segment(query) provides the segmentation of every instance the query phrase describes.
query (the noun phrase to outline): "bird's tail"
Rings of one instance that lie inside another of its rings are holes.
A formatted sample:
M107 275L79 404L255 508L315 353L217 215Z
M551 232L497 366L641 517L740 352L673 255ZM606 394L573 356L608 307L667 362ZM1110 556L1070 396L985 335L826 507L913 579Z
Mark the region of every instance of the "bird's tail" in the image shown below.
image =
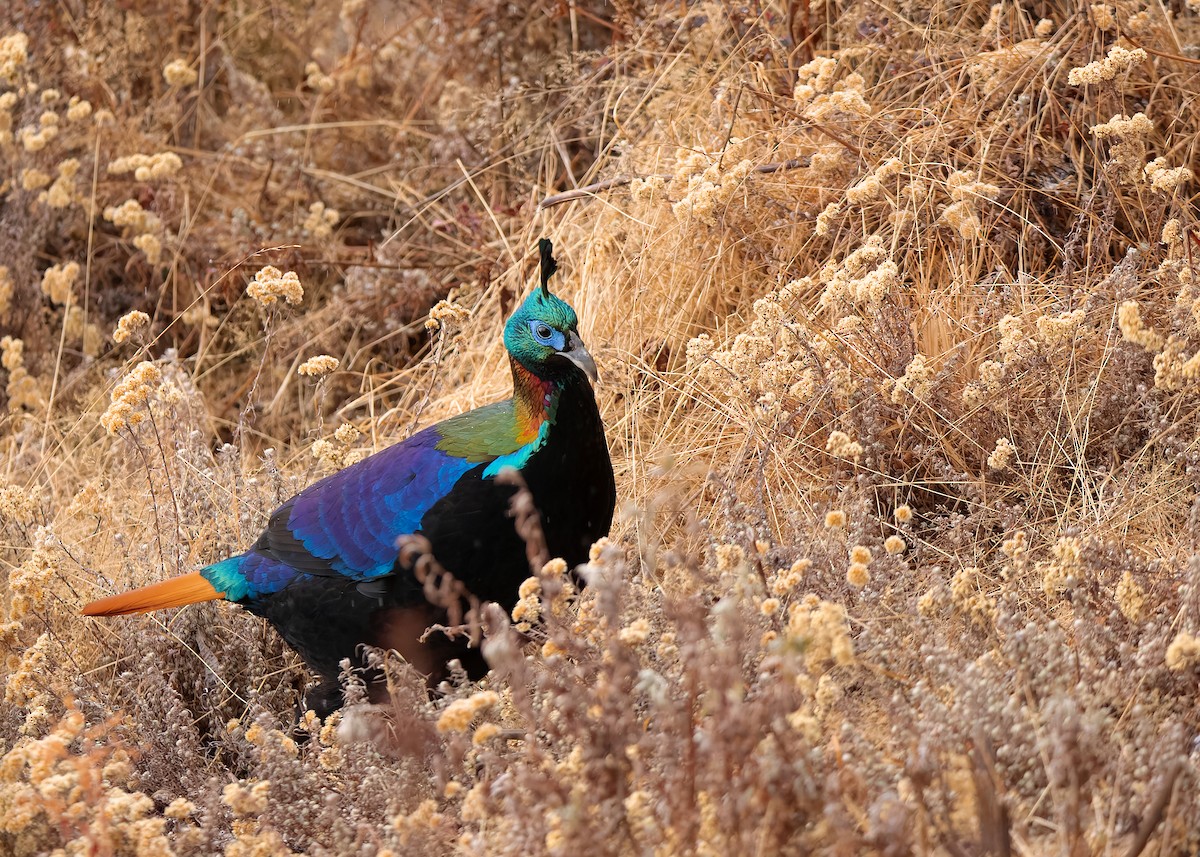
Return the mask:
M226 594L219 591L197 571L134 590L94 601L82 608L82 615L93 616L108 616L141 613L224 598Z

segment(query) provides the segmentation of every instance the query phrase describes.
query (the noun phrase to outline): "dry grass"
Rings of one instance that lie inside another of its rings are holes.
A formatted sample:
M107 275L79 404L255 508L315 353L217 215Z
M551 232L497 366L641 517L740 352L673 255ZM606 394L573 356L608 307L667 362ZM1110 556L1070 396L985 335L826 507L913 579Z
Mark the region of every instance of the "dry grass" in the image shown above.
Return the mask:
M29 854L731 854L1193 854L1200 848L1196 696L1200 674L1200 243L1195 225L1200 24L1196 3L931 5L406 3L206 4L134 3L11 4L0 10L0 301L6 415L0 420L3 706L0 710L0 853ZM222 604L104 623L75 615L85 600L192 568L247 546L275 504L318 476L435 420L506 394L500 322L530 284L537 236L550 235L605 382L598 391L617 468L622 511L609 546L598 546L577 599L550 566L524 602L525 638L493 613L484 650L496 670L481 686L453 682L436 701L398 664L392 711L350 709L340 723L292 722L305 671L260 621ZM443 306L439 332L424 328L431 306L448 297L469 316ZM542 197L595 184L596 189L539 209Z

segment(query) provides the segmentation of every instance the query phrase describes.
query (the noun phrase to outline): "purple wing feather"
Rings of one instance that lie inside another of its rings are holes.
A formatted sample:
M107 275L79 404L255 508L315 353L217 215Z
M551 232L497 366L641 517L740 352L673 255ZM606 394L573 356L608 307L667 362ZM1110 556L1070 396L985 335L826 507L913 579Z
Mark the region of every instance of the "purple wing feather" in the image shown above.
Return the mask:
M267 529L250 551L283 562L300 572L319 575L339 574L355 580L366 580L391 572L397 555L396 540L401 536L415 532L423 516L465 473L479 465L436 449L442 435L433 427L313 484L274 512Z

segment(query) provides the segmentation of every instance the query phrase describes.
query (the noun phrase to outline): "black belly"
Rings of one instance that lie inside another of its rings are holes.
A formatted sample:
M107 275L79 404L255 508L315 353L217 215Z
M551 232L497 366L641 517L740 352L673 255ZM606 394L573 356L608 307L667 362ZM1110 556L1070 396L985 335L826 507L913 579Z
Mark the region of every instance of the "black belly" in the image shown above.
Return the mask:
M447 614L420 596L402 593L411 587L388 588L382 595L364 594L355 583L344 578L311 576L297 580L279 592L246 605L252 612L270 621L284 639L325 682L322 694L329 696L337 687L343 659L348 659L353 667L364 668L362 644L395 651L425 676L431 687L447 676L446 664L452 659L458 658L472 679L480 677L487 671L478 649L470 648L464 638L453 639L434 633L423 644L419 639L431 624L448 624ZM327 709L337 708L337 704L326 705ZM377 677L369 671L368 680Z

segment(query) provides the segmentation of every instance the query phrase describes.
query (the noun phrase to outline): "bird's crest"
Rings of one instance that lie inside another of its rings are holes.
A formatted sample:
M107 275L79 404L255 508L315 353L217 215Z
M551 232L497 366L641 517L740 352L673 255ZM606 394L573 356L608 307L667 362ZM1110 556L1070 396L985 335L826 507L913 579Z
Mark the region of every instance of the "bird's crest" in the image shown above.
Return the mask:
M558 264L553 255L553 244L551 240L543 237L539 241L540 267L540 278L543 295L549 297L548 282L551 276L556 272Z
M510 355L527 369L539 371L544 362L557 351L563 350L570 333L577 330L578 320L575 312L570 305L549 290L549 280L559 267L553 255L553 244L549 238L540 238L538 244L540 263L540 288L536 285L508 319L504 329L504 343ZM531 326L540 325L553 330L558 339L555 345L554 336L540 341L534 338Z

